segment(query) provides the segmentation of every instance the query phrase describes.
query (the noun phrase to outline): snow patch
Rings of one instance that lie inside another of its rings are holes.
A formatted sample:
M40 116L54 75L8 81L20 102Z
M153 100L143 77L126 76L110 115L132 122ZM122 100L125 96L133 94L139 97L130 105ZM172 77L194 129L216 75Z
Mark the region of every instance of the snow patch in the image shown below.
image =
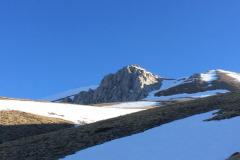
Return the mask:
M127 137L119 139L100 145L83 150L71 156L67 156L64 160L77 160L82 159L87 160L91 160L95 159L100 160L121 160L125 159L132 160L154 160L158 159L169 160L223 160L228 158L233 153L240 150L240 142L238 130L240 130L240 117L238 117L227 120L204 122L202 121L211 117L213 112L209 112L169 123L144 132Z
M93 106L81 105L67 104L63 103L43 102L35 101L21 100L17 100L1 99L0 102L0 111L7 110L15 110L43 116L58 118L64 119L65 120L70 121L76 124L89 123L91 123L102 120L116 117L136 112L144 110L145 109L124 109L124 107L120 108L102 107Z
M109 106L105 106L108 108L118 108L129 109L133 109L142 108L143 109L148 107L159 106L160 103L159 102L143 101L138 101L134 102L127 102L113 105Z
M161 90L156 90L149 93L149 95L143 100L154 100L156 98L155 95L157 92L168 89L170 88L181 84L184 83L184 79L180 79L182 80L164 80L162 81L162 85L160 89Z
M130 65L127 67L133 67L144 72L149 74L153 76L153 77L160 78L160 76L154 74L141 67L140 65Z
M149 96L148 100L157 101L167 101L176 100L191 99L202 98L215 95L220 94L226 93L230 91L226 90L223 90L219 89L217 90L211 90L203 92L200 92L189 94L188 93L178 94L168 96L164 96L156 97L158 96L150 97Z
M238 73L227 71L219 69L218 71L226 74L231 77L235 79L235 80L240 82L240 74Z
M206 73L202 73L200 74L201 78L201 80L207 82L211 82L215 80L217 80L218 77L217 76L216 70L211 70Z

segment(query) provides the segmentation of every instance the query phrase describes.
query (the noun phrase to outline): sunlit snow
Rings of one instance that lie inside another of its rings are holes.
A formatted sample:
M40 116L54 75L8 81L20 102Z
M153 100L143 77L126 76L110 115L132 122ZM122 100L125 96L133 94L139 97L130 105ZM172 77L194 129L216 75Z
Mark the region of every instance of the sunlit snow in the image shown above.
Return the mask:
M126 108L131 109L132 107L132 109L136 108L140 108L141 109L149 107L158 106L159 104L159 102L143 101L137 101L135 102L127 102L116 104L110 106L106 106L106 107L111 108L119 108L128 109Z
M147 99L147 100L164 101L178 100L185 99L191 99L202 98L215 95L230 92L227 90L223 90L217 89L219 90L212 90L201 92L194 93L190 94L186 93L178 94L167 96L159 96L161 97L153 96L149 96Z
M77 124L88 123L96 122L97 121L111 118L140 111L144 109L122 109L125 107L120 108L102 107L83 105L66 104L62 103L43 102L33 101L22 100L6 99L0 99L0 111L3 110L14 110L21 111L34 114L50 117L60 118L66 120L71 121Z
M240 150L240 141L238 132L240 129L240 117L234 118L227 120L203 122L203 120L210 118L213 112L208 113L197 115L160 126L142 133L116 140L81 151L67 157L63 160L77 160L81 159L86 160L153 160L216 160L224 160L232 154Z
M238 73L227 71L219 69L218 71L224 73L233 78L237 81L240 81L240 74Z
M155 100L158 98L154 96L156 95L155 94L160 91L165 90L172 87L176 86L184 82L184 80L163 80L162 83L161 88L158 90L153 91L149 93L149 95L143 100Z
M209 82L216 80L217 80L217 77L216 70L211 70L206 73L204 73L200 74L201 78L202 81Z

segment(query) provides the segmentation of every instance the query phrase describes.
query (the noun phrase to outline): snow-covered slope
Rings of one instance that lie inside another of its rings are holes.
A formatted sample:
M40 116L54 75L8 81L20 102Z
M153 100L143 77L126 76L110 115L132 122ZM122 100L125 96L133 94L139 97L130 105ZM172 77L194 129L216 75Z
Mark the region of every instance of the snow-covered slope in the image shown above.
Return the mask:
M216 71L224 73L227 75L233 78L234 79L236 79L234 80L240 82L240 74L235 72L227 71L220 69Z
M130 109L142 109L146 108L159 106L160 104L159 102L149 101L138 101L134 102L128 102L111 105L107 106L104 107L111 108L115 108Z
M162 81L162 84L159 90L156 90L149 93L148 96L143 100L151 100L149 101L154 100L158 100L159 97L155 96L156 93L160 91L166 90L167 89L178 85L183 83L184 79L177 80L173 79L166 79Z
M116 140L97 146L87 149L65 158L63 160L77 160L82 159L87 160L91 160L95 159L100 160L154 160L160 159L167 160L225 160L233 153L240 150L240 142L238 130L240 130L240 117L234 118L228 120L212 121L207 122L203 121L211 117L212 112L194 116L163 125L139 134Z
M209 70L209 71L205 73L201 73L200 76L202 81L209 82L213 82L211 81L217 80L218 76L217 75L216 70Z
M197 73L190 76L182 80L175 84L172 84L166 88L163 82L163 86L160 90L150 93L146 100L168 100L182 98L193 98L193 99L214 95L221 93L223 93L235 91L239 91L240 89L240 74L238 73L218 69L216 70L210 70L206 72L202 73Z
M111 118L127 114L140 111L144 109L145 108L139 109L122 109L125 108L123 103L121 107L116 107L112 108L111 106L105 107L104 106L100 107L95 106L79 105L61 103L43 102L24 100L4 99L0 99L0 111L3 110L14 110L21 111L34 114L39 115L50 117L60 118L66 120L71 121L77 124L91 123L97 121ZM145 106L147 105L149 104L145 104Z
M161 97L154 96L150 96L146 98L146 100L157 101L166 101L179 100L177 101L184 100L188 100L202 98L212 96L219 94L221 94L229 92L228 90L223 90L217 89L219 90L211 90L202 92L198 92L190 94L186 93L178 94L166 96L159 96Z
M193 93L186 93L172 94L165 96L156 96L156 92L157 93L162 91L163 92L166 90L183 85L187 83L191 83L193 80L189 78L182 78L178 80L163 80L162 85L160 89L149 93L148 97L147 97L143 100L154 101L162 101L181 100L194 99L206 97L215 95L229 92L229 90L224 89L220 89L201 91ZM200 78L201 80L210 84L211 82L216 80L217 79L217 75L215 70L211 70L207 72L200 74Z

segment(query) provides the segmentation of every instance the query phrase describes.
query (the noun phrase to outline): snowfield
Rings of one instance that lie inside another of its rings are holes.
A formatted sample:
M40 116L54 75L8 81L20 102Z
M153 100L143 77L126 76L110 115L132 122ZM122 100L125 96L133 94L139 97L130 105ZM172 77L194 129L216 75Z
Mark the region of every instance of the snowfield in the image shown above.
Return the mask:
M237 81L240 81L240 74L238 73L227 71L219 69L218 71L224 73L233 78Z
M224 160L234 153L240 150L240 142L238 130L240 130L240 117L238 117L226 120L205 122L203 121L211 117L213 112L209 112L169 123L155 128L142 133L119 139L100 145L78 152L73 155L68 156L63 160L77 160L81 159L86 160L141 160L191 160Z
M108 108L115 108L130 109L142 109L155 106L159 106L160 104L159 102L143 101L138 101L134 102L127 102L116 104L109 106L105 106Z
M183 83L185 81L183 80L163 80L162 83L162 85L160 89L159 90L153 91L149 93L148 97L147 97L143 100L152 100L156 98L158 98L153 95L156 95L154 94L160 91L165 90L172 87L176 86Z
M121 108L111 108L110 106L106 107L102 107L83 105L66 104L62 103L43 102L35 101L22 100L6 99L0 99L0 111L5 110L14 110L35 114L50 117L59 118L70 121L76 124L92 123L98 121L102 120L116 117L144 110L145 109L122 109L124 108L124 104L123 103Z
M146 98L146 100L159 101L167 101L176 100L193 99L202 98L215 95L220 94L226 93L230 91L226 90L223 90L217 89L219 90L211 90L203 92L199 92L190 94L186 93L173 95L167 96L162 96L158 97L153 95L153 96L151 95Z
M206 73L204 73L200 74L201 78L202 81L209 82L209 83L213 81L217 80L218 77L217 76L216 70L210 70Z

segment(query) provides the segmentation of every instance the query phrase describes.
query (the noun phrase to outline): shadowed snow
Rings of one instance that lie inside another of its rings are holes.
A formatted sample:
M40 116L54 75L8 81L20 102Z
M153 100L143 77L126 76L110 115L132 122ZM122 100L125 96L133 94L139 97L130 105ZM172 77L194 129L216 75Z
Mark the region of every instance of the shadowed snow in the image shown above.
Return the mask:
M233 118L228 120L204 122L203 120L210 118L213 112L197 115L160 126L142 133L116 140L81 151L73 155L67 157L63 160L79 160L77 159L91 160L95 159L100 160L154 160L160 159L167 160L223 160L233 153L240 150L240 142L238 130L240 130L240 117Z

